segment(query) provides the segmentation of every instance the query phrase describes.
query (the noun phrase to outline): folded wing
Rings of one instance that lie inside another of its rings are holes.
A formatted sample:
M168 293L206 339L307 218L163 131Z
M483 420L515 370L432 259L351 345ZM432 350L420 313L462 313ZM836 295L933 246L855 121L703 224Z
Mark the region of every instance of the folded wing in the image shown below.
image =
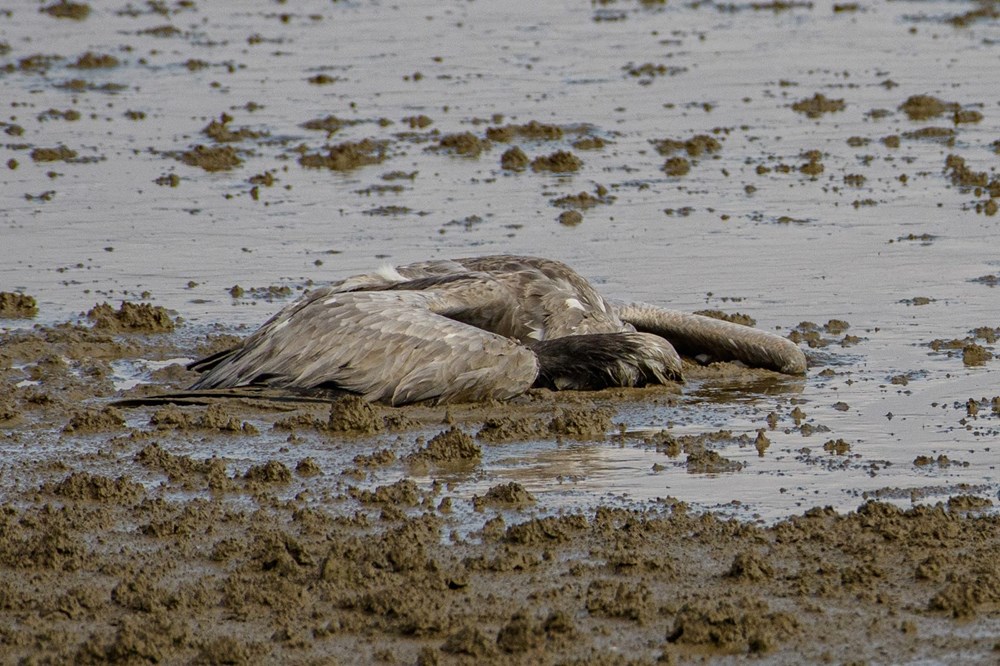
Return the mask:
M392 290L339 292L331 289L318 290L302 301L288 307L228 355L201 366L207 372L190 388L201 389L256 385L293 389L338 388L362 394L368 399L396 405L425 400L462 401L511 398L529 389L539 372L535 354L512 340L457 320L467 309L483 307L491 299L506 298L502 289L479 288L472 303L469 290L445 286L427 291Z

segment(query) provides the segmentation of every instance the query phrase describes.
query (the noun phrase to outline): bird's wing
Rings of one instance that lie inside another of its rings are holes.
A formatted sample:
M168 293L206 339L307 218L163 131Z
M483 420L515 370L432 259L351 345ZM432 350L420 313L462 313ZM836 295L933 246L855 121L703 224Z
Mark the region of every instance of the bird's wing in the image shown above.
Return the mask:
M510 398L529 388L537 375L537 361L533 353L510 339L465 324L448 317L469 307L467 291L442 289L427 291L380 291L330 292L309 299L287 313L281 313L264 328L249 338L235 353L204 374L191 389L227 387L254 384L303 389L315 387L335 387L363 394L366 398L396 405L424 400L455 401Z
M616 304L619 317L640 331L657 334L665 338L675 346L679 352L693 356L706 353L719 360L737 360L749 366L765 368L793 375L806 374L807 364L806 357L800 348L790 340L766 331L709 317L666 309L644 303Z
M573 335L622 332L632 329L622 323L611 306L591 283L567 265L559 261L537 257L510 255L494 255L454 260L470 270L488 274L506 286L518 306L517 314L519 326L503 332L526 342L550 339Z

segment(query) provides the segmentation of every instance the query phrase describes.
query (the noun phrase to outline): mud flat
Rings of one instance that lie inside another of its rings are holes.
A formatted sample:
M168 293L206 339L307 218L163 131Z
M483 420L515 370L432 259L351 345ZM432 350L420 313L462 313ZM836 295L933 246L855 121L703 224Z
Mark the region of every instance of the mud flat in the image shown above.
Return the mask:
M197 2L101 3L58 0L0 7L0 477L0 661L7 663L741 663L997 663L1000 617L997 343L998 108L995 69L1000 18L990 2L851 3L483 2ZM502 252L547 255L574 266L610 296L711 313L785 334L808 351L809 375L792 379L726 365L688 366L685 386L583 394L537 391L506 404L389 409L352 401L286 402L265 394L131 408L117 403L184 388L194 379L184 363L225 348L312 286L391 262Z
M208 339L186 348L159 310L146 308L94 308L98 323L7 333L2 340L0 380L8 389L0 409L4 457L0 511L0 582L5 660L11 663L197 662L246 664L268 659L301 663L684 663L692 660L849 661L949 660L959 653L987 662L998 650L1000 520L985 499L971 493L908 509L872 499L848 514L821 507L765 525L705 512L669 496L640 504L596 497L577 508L553 506L544 487L531 493L522 483L491 481L485 461L522 441L557 452L571 445L656 452L666 473L724 477L745 472L731 462L733 435L674 436L668 431L638 435L617 427L621 408L642 401L667 404L678 400L678 387L566 394L536 391L511 403L389 409L347 397L328 403L269 402L264 396L137 408L112 406L110 402L183 387L193 376L176 363L152 364L149 359L187 358L226 341ZM123 391L113 385L122 363L157 365L145 383ZM731 383L772 376L724 365L688 371ZM768 437L760 434L753 443L763 457ZM477 479L486 485L481 493L467 489Z

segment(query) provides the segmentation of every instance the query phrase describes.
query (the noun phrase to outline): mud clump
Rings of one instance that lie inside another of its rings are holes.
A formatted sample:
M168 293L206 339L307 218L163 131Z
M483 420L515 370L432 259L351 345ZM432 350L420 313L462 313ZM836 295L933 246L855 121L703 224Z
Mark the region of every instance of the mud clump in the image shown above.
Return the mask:
M780 612L771 612L766 602L756 599L739 599L735 601L724 600L693 602L684 605L676 617L673 630L666 640L672 643L679 643L717 649L722 652L743 652L758 653L767 652L795 634L799 624L792 615Z
M485 442L498 443L527 440L545 435L550 431L541 418L525 417L501 416L503 417L492 417L486 420L476 434L476 438Z
M100 432L125 428L125 419L123 414L118 410L112 407L101 409L86 409L75 413L63 429L64 434L78 434Z
M207 146L199 144L190 149L179 154L179 160L190 166L197 167L209 172L226 171L231 170L242 164L242 160L232 146Z
M807 98L799 101L792 104L792 109L797 112L804 114L810 118L817 118L826 113L843 111L846 107L844 99L831 99L820 93L816 93L812 98Z
M721 310L713 309L708 310L703 310L695 311L694 314L704 316L750 327L756 326L756 320L751 316L741 313L727 313Z
M329 418L326 425L329 431L335 433L366 434L375 434L381 432L385 429L385 422L381 408L354 395L348 395L338 400L331 405Z
M652 594L646 586L641 583L635 584L605 580L594 580L588 587L586 597L585 607L591 615L611 618L619 618L637 622L641 622L653 612Z
M35 316L38 312L37 302L33 296L12 292L0 292L0 318L27 318Z
M662 169L669 177L680 177L689 173L691 168L691 163L684 157L675 156L668 159L663 165Z
M523 171L529 166L530 160L521 148L515 146L505 151L501 157L501 167L506 170L519 171Z
M487 506L494 506L518 508L528 507L536 502L535 497L516 482L510 482L492 487L482 496L473 496L473 504L476 510L481 510Z
M549 155L536 157L531 163L532 170L536 172L547 171L555 173L569 173L578 171L583 165L582 160L570 152L566 151L558 151Z
M321 153L306 153L300 157L299 162L302 166L310 168L325 168L337 171L349 171L364 166L382 163L386 158L383 146L369 139L357 142L346 142L330 147L325 154Z
M145 303L122 302L118 310L114 310L108 303L100 303L87 312L87 318L94 322L94 329L109 332L142 333L169 333L175 329L175 323L165 308Z
M227 114L223 113L218 120L212 120L201 132L218 143L225 143L238 142L246 139L259 138L262 134L246 128L241 128L237 130L233 130L229 128L229 123L234 119Z
M440 648L442 652L457 655L464 655L476 658L490 657L495 654L496 650L495 642L491 640L476 627L465 626L449 636Z
M982 346L974 343L970 343L962 348L962 358L964 366L981 366L993 358L993 354L989 350Z
M79 57L70 67L78 69L107 69L117 67L121 62L115 57L108 54L99 54L88 51Z
M203 430L251 436L258 435L259 431L255 426L229 413L223 404L214 404L199 412L189 412L174 406L168 406L154 412L150 419L150 424L161 430L173 429L180 430Z
M611 204L615 199L613 196L609 196L606 188L599 186L596 192L596 196L584 191L582 191L575 195L568 195L555 199L552 203L556 206L580 210L584 210L601 205Z
M56 148L36 148L31 151L30 156L34 162L42 162L69 161L77 157L77 152L64 146L59 146Z
M482 456L482 450L469 435L459 428L454 426L441 432L433 437L426 445L404 459L410 463L427 463L439 465L472 464L478 463Z
M903 102L898 108L908 116L910 120L917 121L925 120L939 116L947 112L954 112L960 109L959 104L952 102L945 102L935 97L927 95L913 95Z
M577 210L568 210L563 212L557 217L557 221L564 226L576 226L582 223L583 219L583 215Z
M492 141L503 142L509 142L519 137L531 141L551 141L563 139L564 133L562 128L556 125L541 123L533 121L520 125L510 125L489 127L486 131L486 138Z
M660 155L669 156L677 152L684 151L689 157L698 157L704 154L712 154L721 150L721 143L715 138L705 134L699 134L685 140L671 139L662 139L650 141Z
M114 479L85 472L74 472L58 483L46 485L45 490L50 493L67 499L84 500L106 502L129 503L134 502L144 496L145 491L142 485L123 477Z
M988 498L980 497L973 495L958 495L949 498L947 504L950 511L974 511L987 509L993 506L993 502Z
M730 460L724 457L717 452L712 450L697 450L689 452L687 459L686 464L688 473L703 473L712 474L736 472L741 470L745 467L745 463Z
M566 436L577 439L588 439L603 440L605 436L612 428L612 412L607 409L563 408L558 411L549 423L550 434Z
M204 487L214 491L227 490L231 485L231 480L227 474L225 462L221 458L193 459L187 456L173 454L167 451L159 444L154 442L143 447L135 456L135 461L147 468L161 472L166 475L169 481L185 489Z
M89 5L82 3L76 3L65 0L60 0L59 2L43 7L39 11L55 18L61 18L81 21L89 17L90 9Z
M286 484L292 481L292 474L288 467L282 463L277 461L272 460L263 464L252 466L246 471L243 478L248 482L265 485L270 484Z
M363 503L396 506L416 506L421 501L421 495L418 485L409 479L402 479L395 483L376 487L374 491L354 489L353 487L350 491L351 496Z
M478 157L481 153L489 148L489 142L483 140L471 133L466 132L446 135L440 139L437 147L438 149L469 157Z
M344 127L357 124L357 121L346 120L332 115L322 118L312 119L302 124L302 128L313 130L326 132L328 136L332 135Z
M726 576L733 579L753 582L767 580L772 578L774 574L773 568L766 560L755 553L747 551L739 553L734 559L730 568L726 574Z
M822 153L817 150L811 150L804 152L801 156L808 161L799 166L799 171L804 174L815 178L824 172L825 168L821 161Z

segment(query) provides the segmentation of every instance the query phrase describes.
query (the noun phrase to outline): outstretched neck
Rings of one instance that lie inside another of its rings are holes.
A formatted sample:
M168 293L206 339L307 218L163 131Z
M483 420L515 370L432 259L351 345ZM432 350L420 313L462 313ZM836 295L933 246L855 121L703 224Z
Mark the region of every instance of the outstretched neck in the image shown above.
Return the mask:
M615 306L620 318L640 331L646 331L666 338L683 354L693 354L707 353L716 360L736 360L752 367L761 367L792 375L802 375L806 373L807 361L803 352L794 342L775 334L747 326L709 317L666 309L644 303L632 303Z

